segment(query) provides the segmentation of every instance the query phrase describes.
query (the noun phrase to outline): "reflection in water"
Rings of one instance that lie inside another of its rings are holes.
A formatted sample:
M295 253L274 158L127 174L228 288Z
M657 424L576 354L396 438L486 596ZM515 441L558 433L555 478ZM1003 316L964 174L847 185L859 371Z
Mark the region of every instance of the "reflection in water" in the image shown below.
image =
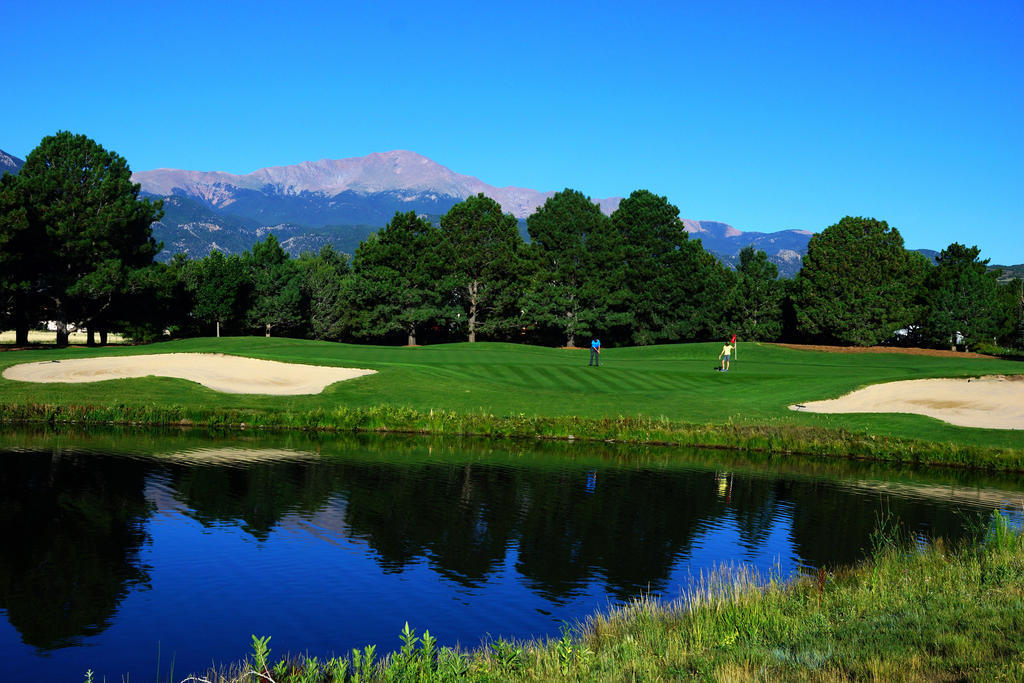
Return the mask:
M187 433L66 436L20 432L0 437L0 518L8 535L0 561L0 611L26 644L52 655L54 670L74 664L116 676L132 669L128 650L149 647L138 665L146 669L159 640L202 668L213 657L237 657L251 632L274 634L275 642L330 653L376 641L386 651L405 621L470 646L485 634L525 637L556 632L559 625L643 592L676 597L685 572L696 573L719 561L746 562L763 571L776 565L785 572L860 560L880 514L892 514L913 530L954 540L985 521L993 506L1022 499L1017 479L977 482L959 472L934 476L853 465L807 466L783 472L775 460L662 449L361 437L249 436L212 440ZM47 669L30 654L21 654L23 664L38 680ZM58 661L55 648L81 644L92 646ZM18 655L0 630L0 653L7 662Z
M145 523L151 511L142 493L147 467L139 461L121 461L45 453L0 453L0 488L4 493L0 507L0 527L4 532L0 566L0 606L26 643L42 650L77 644L82 637L99 633L109 626L118 605L130 588L143 586L148 579L146 567L139 561L139 550L146 540Z

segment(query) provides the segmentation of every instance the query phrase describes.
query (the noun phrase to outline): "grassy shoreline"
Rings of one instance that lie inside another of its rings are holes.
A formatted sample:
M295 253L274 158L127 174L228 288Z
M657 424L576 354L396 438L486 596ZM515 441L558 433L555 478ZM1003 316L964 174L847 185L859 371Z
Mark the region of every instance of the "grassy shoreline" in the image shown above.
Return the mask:
M375 645L324 661L306 656L272 658L270 638L253 636L253 652L247 660L185 680L228 681L268 680L280 683L296 681L487 680L664 680L684 677L708 680L1024 680L1024 536L998 512L975 542L950 549L939 538L922 549L912 534L881 519L871 557L860 565L787 580L754 576L748 571L725 568L695 582L684 598L669 604L643 598L564 629L561 637L525 642L491 641L472 651L440 647L427 630L420 634L407 623L394 644L396 650L378 659Z
M190 426L235 429L285 429L386 432L606 441L737 449L776 454L799 454L1024 472L1024 431L958 427L914 414L818 414L787 409L790 404L836 397L869 384L907 379L1024 373L1024 365L1006 360L874 353L846 354L750 343L744 346L730 373L713 372L720 344L704 343L606 349L599 368L588 368L586 352L499 343L449 344L417 348L364 346L290 339L242 337L182 340L135 347L25 350L0 353L0 370L19 363L93 357L164 353L219 353L291 363L374 369L376 374L330 385L321 394L292 396L220 393L189 381L161 376L72 384L43 384L0 379L0 423L31 424Z
M866 459L892 463L966 468L1005 472L1024 472L1024 449L1006 449L942 442L933 442L859 433L847 430L795 425L692 424L663 418L625 417L608 418L504 416L436 411L424 413L411 408L385 405L366 408L341 407L331 410L265 412L192 408L181 406L125 406L0 404L0 424L37 424L87 426L179 426L241 430L301 430L327 432L386 432L443 436L470 436L572 440L727 449L766 453Z

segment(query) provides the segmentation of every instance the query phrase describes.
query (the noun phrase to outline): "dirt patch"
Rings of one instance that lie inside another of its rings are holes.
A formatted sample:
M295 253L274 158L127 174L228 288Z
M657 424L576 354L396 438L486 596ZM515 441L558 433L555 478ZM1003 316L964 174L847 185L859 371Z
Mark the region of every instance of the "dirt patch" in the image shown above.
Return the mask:
M823 351L837 353L887 353L911 355L943 357L987 359L1000 360L996 357L972 352L963 352L947 350L904 347L873 346L869 347L791 344L787 343L772 343L771 345L784 347L799 350Z

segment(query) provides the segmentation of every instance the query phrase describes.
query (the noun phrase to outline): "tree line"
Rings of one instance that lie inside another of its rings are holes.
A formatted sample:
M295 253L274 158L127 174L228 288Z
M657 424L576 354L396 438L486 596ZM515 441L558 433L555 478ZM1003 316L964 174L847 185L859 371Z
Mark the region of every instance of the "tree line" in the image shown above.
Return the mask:
M342 341L409 344L488 339L573 347L596 335L606 344L639 345L725 338L735 334L742 340L781 340L860 345L887 343L970 347L993 343L1024 348L1024 298L1019 280L1000 286L975 247L952 243L932 262L905 247L897 229L873 218L846 217L812 237L799 275L784 281L763 251L745 247L734 271L724 266L685 231L677 206L647 190L636 190L608 217L584 194L569 188L552 196L526 220L529 242L521 238L516 219L483 194L459 202L435 224L414 213L397 213L386 226L360 244L351 258L328 247L292 259L271 233L240 256L215 252L196 260L177 253L167 264L153 260L162 247L152 239L151 224L162 216L162 201L141 198L125 159L84 136L60 132L41 141L17 176L0 178L0 325L16 329L16 343L27 344L28 330L43 321L57 322L58 343L66 344L68 326L88 329L90 344L116 330L136 340L229 334L260 334Z

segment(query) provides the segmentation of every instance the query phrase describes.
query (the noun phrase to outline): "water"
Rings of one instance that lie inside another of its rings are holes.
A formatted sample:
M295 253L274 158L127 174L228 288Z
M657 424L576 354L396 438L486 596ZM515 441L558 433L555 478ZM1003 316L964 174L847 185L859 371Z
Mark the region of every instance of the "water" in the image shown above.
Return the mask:
M562 626L646 592L669 599L678 598L692 576L720 564L743 565L787 576L824 565L833 567L862 559L879 514L891 514L924 537L960 538L985 523L994 508L1021 508L1022 478L899 470L873 465L602 445L377 437L255 436L111 431L79 434L0 432L0 520L6 533L0 557L0 656L7 680L81 680L87 668L109 681L168 679L172 664L175 679L246 655L253 634L270 635L273 653L302 652L324 657L376 642L379 651L395 650L402 625L431 630L442 645L478 646L485 639L557 636Z

